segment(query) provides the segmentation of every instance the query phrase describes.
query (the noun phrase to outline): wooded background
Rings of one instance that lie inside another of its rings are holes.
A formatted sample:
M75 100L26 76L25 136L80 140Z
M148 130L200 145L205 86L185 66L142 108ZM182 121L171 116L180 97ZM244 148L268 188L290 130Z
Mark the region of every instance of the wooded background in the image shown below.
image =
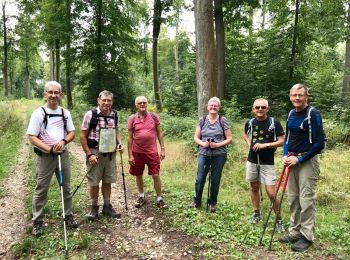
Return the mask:
M10 99L42 97L44 82L51 79L59 81L63 87L69 109L80 102L95 105L97 94L105 88L115 93L115 104L118 109L132 108L135 95L146 95L159 111L163 110L173 115L203 115L206 111L205 106L208 98L215 95L223 99L223 112L232 119L250 116L252 100L263 95L270 101L273 115L284 117L290 106L288 91L293 84L302 82L311 88L311 103L327 116L348 122L349 113L350 79L350 0L202 0L148 0L1 0L1 84L1 99ZM195 35L189 34L181 20L184 13L195 17ZM167 30L175 27L175 37L169 37Z

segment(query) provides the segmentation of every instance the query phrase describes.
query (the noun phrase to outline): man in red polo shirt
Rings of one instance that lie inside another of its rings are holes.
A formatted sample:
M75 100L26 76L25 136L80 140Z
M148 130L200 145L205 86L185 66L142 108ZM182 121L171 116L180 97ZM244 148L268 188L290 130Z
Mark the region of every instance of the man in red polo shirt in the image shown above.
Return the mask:
M167 208L167 206L162 198L161 193L160 166L160 160L165 159L165 151L163 135L160 128L160 121L158 115L155 113L151 113L147 111L147 100L145 96L140 96L135 99L135 105L137 109L137 113L130 116L128 120L128 151L130 168L129 171L132 175L136 176L136 181L139 194L135 207L139 208L147 202L144 195L143 172L146 164L148 167L148 174L152 176L157 197L157 201L156 203L159 208ZM161 148L160 154L158 154L157 141L157 138Z

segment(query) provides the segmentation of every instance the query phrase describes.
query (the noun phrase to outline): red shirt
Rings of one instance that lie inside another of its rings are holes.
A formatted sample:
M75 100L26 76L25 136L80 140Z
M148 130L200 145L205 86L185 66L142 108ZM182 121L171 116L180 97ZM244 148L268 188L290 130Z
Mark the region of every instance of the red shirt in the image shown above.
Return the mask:
M132 151L138 153L158 153L157 145L156 141L157 135L156 127L160 124L159 116L154 112L152 117L151 113L147 112L146 116L142 119L137 113L130 116L128 120L128 130L133 130L133 138Z

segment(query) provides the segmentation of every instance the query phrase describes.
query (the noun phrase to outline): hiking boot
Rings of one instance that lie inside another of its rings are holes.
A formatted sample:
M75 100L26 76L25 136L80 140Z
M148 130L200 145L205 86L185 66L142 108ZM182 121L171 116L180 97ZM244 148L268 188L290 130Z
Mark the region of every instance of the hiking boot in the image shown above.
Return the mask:
M294 243L291 247L293 251L300 252L306 251L313 243L313 242L308 240L303 236L301 236L298 241Z
M113 208L111 204L107 205L104 205L103 207L102 214L108 217L115 218L120 218L121 216L121 214L116 212Z
M140 208L147 203L147 199L146 201L145 197L139 197L136 202L134 206L136 207L134 208Z
M87 215L86 213L86 216L88 220L92 220L92 221L97 219L98 217L99 206L97 205L93 205L90 207L90 211Z
M215 213L216 211L216 207L217 209L216 205L209 205L209 210L211 213Z
M78 224L74 218L73 215L66 215L66 223L69 228L78 228Z
M254 212L250 219L250 223L253 224L257 224L261 219L261 214L259 213Z
M192 202L189 206L189 208L197 209L201 207L201 205L200 204L195 202L196 201L192 201Z
M32 234L37 237L41 236L43 233L43 226L42 222L36 222L38 223L33 223L33 227Z
M163 199L162 199L158 201L157 200L156 204L158 208L164 209L168 208L168 205L165 203Z
M278 233L282 233L286 230L285 229L282 219L278 219L276 223L275 231Z
M298 241L300 237L300 235L298 236L293 236L289 234L285 236L279 238L278 241L281 243L294 243Z

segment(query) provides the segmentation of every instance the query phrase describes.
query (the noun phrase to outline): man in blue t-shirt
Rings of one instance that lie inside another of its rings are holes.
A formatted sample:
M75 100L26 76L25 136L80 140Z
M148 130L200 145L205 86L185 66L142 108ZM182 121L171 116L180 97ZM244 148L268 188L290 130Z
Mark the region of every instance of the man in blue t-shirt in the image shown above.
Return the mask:
M272 201L275 193L276 175L276 171L274 165L274 157L276 148L283 145L284 133L281 123L268 115L269 108L267 99L259 98L253 102L252 111L256 116L246 122L243 137L249 147L249 152L246 164L246 179L250 184L251 189L250 193L254 212L250 219L250 223L254 224L259 222L261 218L260 207L260 196L259 191L261 184L265 185L266 192L270 200ZM277 198L274 204L274 210L277 216L276 228L277 232L283 232L284 228L281 217L280 212L278 212L279 206L279 201Z
M308 105L309 90L304 84L295 84L290 91L290 100L295 108L288 113L286 125L286 136L284 144L284 157L283 161L285 165L291 168L288 184L288 200L290 207L291 214L289 230L289 234L278 240L283 243L292 243L292 250L300 252L307 250L312 244L314 240L315 215L316 211L316 188L320 170L317 155L323 150L325 143L325 137L320 112L314 108Z

